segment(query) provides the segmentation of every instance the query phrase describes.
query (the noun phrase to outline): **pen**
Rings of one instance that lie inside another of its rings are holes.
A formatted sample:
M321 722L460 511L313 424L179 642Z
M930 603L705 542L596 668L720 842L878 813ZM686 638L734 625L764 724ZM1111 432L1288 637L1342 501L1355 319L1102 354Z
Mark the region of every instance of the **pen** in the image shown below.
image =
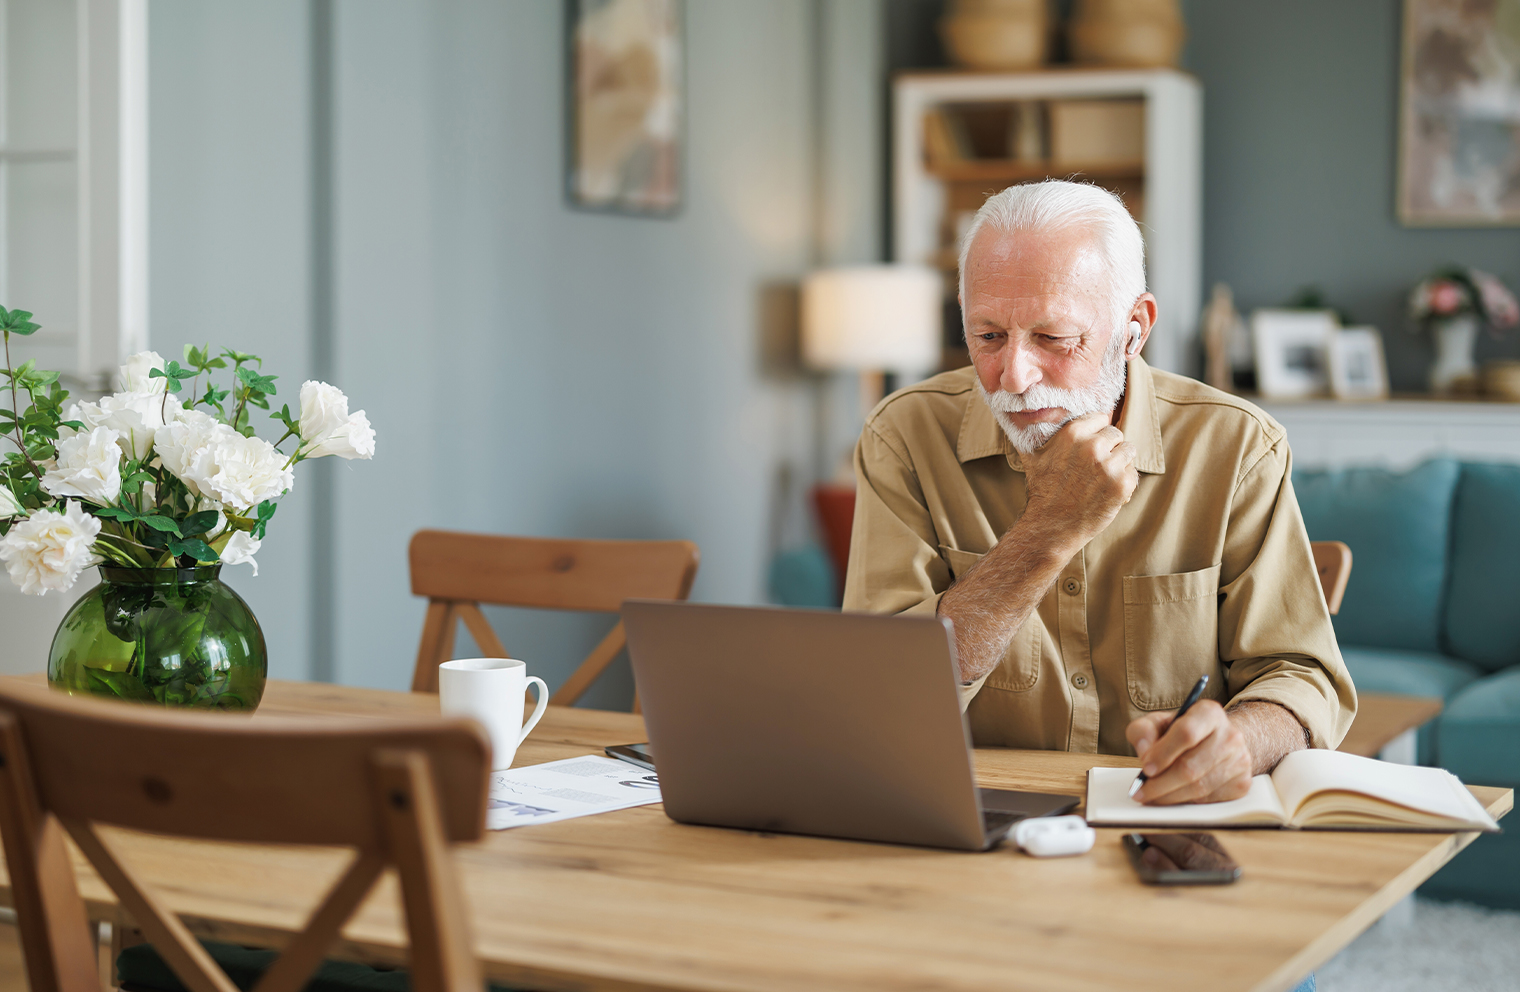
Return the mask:
M1209 680L1209 675L1205 674L1198 679L1173 719L1173 724L1185 715L1188 711L1200 698ZM1132 798L1146 780L1146 776L1143 771L1136 776L1129 789L1128 796Z

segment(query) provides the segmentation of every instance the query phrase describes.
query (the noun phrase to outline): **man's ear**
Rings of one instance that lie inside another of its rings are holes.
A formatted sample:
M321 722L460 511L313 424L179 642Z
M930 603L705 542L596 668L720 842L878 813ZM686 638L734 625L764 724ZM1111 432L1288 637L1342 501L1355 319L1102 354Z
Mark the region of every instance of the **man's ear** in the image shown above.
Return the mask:
M1132 324L1139 324L1139 331L1137 337L1126 342L1125 355L1126 360L1138 357L1146 344L1155 324L1158 308L1155 297L1148 292L1143 294L1137 299L1128 316L1125 333L1132 333L1134 329Z

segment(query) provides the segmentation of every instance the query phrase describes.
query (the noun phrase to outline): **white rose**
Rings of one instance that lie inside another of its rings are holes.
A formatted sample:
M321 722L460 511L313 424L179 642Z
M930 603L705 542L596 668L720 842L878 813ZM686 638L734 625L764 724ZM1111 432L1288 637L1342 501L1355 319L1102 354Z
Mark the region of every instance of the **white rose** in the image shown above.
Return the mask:
M82 570L99 561L89 550L101 527L100 522L83 511L77 503L70 502L65 513L49 510L40 511L13 526L0 541L0 561L5 562L11 579L26 595L41 595L50 589L67 590L73 585Z
M258 576L258 566L253 557L263 543L246 532L238 531L232 535L220 553L220 559L224 564L233 565L246 563L252 565L254 577Z
M153 446L155 431L176 420L182 410L181 402L172 395L166 397L161 393L123 392L104 397L98 404L85 402L71 404L65 413L64 419L81 421L87 430L99 427L108 427L116 431L125 442L123 450L130 450L132 457L140 461L144 460Z
M82 498L96 504L103 505L114 503L120 492L122 481L120 470L122 451L118 443L120 435L109 427L97 427L87 433L81 433L57 442L58 457L40 481L43 489L54 496Z
M293 486L293 473L286 465L288 458L267 441L257 437L246 438L230 430L227 435L220 435L209 455L215 466L215 473L197 481L203 493L236 510L245 511L263 501L277 498Z
M350 415L348 411L348 399L342 391L326 383L309 380L302 385L300 395L300 436L302 440L301 453L306 459L334 455L347 459L372 459L375 449L375 434L362 410Z
M150 372L155 369L162 371L166 365L164 359L155 352L148 351L133 355L119 368L123 391L163 394L167 386L167 379L162 377L150 378Z
M191 492L198 496L209 495L206 489L209 479L216 473L215 448L222 440L239 436L231 428L202 411L184 410L179 413L176 420L155 431L153 447L164 467L175 476L183 481Z
M25 516L25 510L8 487L0 486L0 521L15 516Z

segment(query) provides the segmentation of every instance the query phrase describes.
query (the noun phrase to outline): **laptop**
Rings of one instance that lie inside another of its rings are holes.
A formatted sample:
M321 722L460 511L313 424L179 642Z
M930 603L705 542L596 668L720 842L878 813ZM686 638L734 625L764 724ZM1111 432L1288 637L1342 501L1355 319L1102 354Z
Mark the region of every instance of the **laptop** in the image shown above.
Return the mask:
M950 621L941 618L845 614L814 610L718 606L664 601L629 600L622 606L629 653L667 815L677 822L974 851L993 849L1020 818L1068 813L1079 797L976 788L968 732L959 707L954 646Z

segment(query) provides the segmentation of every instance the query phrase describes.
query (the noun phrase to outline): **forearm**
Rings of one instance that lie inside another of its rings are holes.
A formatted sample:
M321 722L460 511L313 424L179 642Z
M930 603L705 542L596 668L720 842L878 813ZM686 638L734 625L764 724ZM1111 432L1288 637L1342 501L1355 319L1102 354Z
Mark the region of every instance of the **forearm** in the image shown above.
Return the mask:
M1289 710L1275 703L1257 700L1244 702L1227 710L1231 722L1241 730L1252 758L1252 775L1270 773L1287 754L1309 747L1309 736L1305 728Z
M953 620L961 680L968 683L989 674L1001 660L1011 641L1081 545L1026 513L972 570L948 589L941 598L937 614Z

